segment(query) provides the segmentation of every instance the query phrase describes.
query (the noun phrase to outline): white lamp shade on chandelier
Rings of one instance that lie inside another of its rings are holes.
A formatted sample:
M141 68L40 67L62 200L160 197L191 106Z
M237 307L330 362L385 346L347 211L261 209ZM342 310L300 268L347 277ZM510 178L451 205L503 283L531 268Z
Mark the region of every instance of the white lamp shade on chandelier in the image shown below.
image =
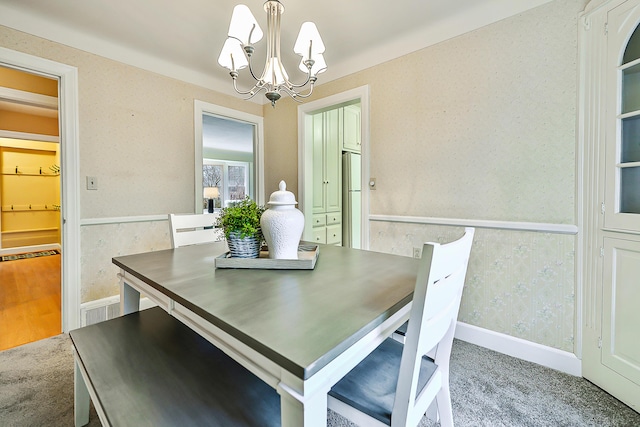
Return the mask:
M254 51L253 44L259 42L264 35L258 23L246 5L237 5L233 11L228 33L228 37L224 44L218 60L220 65L230 70L235 91L250 99L264 89L266 98L275 106L275 102L281 97L281 92L288 94L296 101L311 95L318 75L326 70L327 66L323 55L325 47L316 26L312 21L303 23L293 48L294 53L302 56L299 68L306 76L306 80L301 84L292 84L281 60L280 49L280 21L285 7L277 0L269 0L264 3L264 8L267 13L267 54L264 68L259 77L255 74L251 64L251 58ZM252 88L246 91L239 90L237 86L238 71L248 67L256 82ZM308 93L303 94L299 91L308 85Z

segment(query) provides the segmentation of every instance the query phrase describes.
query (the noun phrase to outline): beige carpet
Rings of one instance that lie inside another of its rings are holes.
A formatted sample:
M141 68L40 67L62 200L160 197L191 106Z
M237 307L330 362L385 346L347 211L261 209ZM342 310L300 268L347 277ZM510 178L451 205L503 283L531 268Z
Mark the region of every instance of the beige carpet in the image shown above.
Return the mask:
M455 426L599 426L640 426L640 415L584 379L570 376L460 341L454 342L451 366L451 386ZM44 340L0 352L0 427L73 426L73 361L70 339L64 334ZM328 427L345 427L354 425L330 411ZM101 426L93 407L90 416L90 426ZM433 426L433 422L423 419L421 426Z

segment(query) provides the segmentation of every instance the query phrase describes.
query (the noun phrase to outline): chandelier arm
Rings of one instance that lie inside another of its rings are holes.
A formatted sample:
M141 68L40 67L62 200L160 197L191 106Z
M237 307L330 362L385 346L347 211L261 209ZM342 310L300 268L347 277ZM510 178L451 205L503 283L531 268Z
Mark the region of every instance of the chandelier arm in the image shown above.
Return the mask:
M247 100L251 99L261 92L263 91L261 90L265 90L267 89L263 86L259 87L258 87L256 91L251 94L249 94L249 96L245 98L243 98L243 100ZM255 85L254 87L256 87Z
M312 84L309 88L309 92L305 94L296 91L290 88L284 87L282 87L282 90L291 96L291 98L292 98L298 102L303 102L299 100L296 98L300 98L304 99L310 97L313 92L314 85Z
M252 65L251 56L248 56L247 54L248 62L248 68L253 79L260 83L261 79L262 78L258 78L255 74ZM264 69L262 73L263 75L264 73Z
M257 82L251 89L244 91L238 89L237 83L237 79L233 77L233 85L234 89L238 94L243 95L250 95L249 99L253 97L257 93L264 87L264 85L260 85L260 82Z
M307 85L310 81L313 76L312 76L311 72L309 72L306 79L304 83L299 84L295 84L291 82L291 81L287 79L285 80L286 86L290 89L297 88L301 88Z

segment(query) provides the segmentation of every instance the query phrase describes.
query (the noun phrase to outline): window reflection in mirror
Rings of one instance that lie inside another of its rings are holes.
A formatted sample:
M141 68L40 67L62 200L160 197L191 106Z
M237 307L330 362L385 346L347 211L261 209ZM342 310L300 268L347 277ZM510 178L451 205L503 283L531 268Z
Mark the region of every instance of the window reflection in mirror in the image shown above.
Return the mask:
M241 200L248 196L255 200L254 151L255 124L218 116L203 113L202 118L202 188L205 189L203 193L203 210L207 209L208 199L206 195L207 188L215 188L218 196L212 199L214 209L225 207L237 200Z

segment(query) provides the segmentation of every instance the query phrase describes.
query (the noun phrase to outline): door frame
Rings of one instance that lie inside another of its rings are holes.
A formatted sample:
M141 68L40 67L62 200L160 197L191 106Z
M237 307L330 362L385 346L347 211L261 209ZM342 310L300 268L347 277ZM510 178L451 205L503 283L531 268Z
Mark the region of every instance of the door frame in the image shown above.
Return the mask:
M312 159L313 155L312 138L312 130L310 124L310 119L313 112L342 104L347 102L360 100L361 106L361 213L361 248L369 250L369 232L370 228L369 219L369 181L370 167L369 163L370 153L370 121L369 86L365 85L311 102L304 103L298 106L298 195L299 207L306 219L312 217L312 210L311 192L305 192L306 183L312 181Z
M618 7L636 7L640 0L592 0L580 16L578 28L579 76L577 136L578 140L578 222L579 226L578 243L577 298L577 328L582 333L580 345L583 376L638 411L628 396L638 396L640 386L602 364L605 266L606 249L604 238L624 238L624 230L606 229L603 216L607 213L605 179L606 144L609 137L608 123L611 96L608 78L610 65L609 37L618 30L609 23L609 14ZM625 21L629 37L640 21L640 17L633 22ZM618 382L613 388L612 381Z
M265 204L264 195L264 126L262 117L198 100L194 100L194 127L195 131L194 146L194 154L195 204L194 208L196 213L201 213L202 209L203 190L202 185L202 170L203 166L202 141L203 137L202 122L202 118L203 114L209 114L232 120L240 121L249 123L255 126L254 140L254 165L256 202L260 205Z
M61 179L61 237L62 255L61 290L62 296L61 307L62 331L66 333L81 326L80 319L81 288L80 249L79 157L78 118L78 71L75 67L27 54L0 47L0 65L57 79L59 86L58 102L59 107Z

